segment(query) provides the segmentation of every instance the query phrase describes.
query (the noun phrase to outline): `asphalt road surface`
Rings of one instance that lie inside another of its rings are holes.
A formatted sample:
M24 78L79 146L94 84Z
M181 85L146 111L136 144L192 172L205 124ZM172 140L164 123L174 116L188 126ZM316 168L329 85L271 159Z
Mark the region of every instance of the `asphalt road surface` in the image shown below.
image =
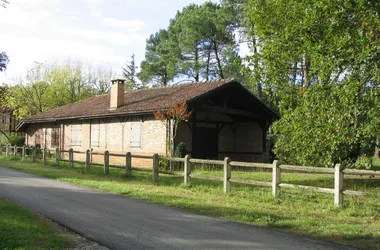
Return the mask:
M36 211L74 231L111 249L237 249L305 249L309 250L316 249L326 250L333 249L355 249L341 245L294 235L264 228L257 227L199 215L192 213L118 195L111 194L87 188L77 186L0 167L0 194L21 205Z

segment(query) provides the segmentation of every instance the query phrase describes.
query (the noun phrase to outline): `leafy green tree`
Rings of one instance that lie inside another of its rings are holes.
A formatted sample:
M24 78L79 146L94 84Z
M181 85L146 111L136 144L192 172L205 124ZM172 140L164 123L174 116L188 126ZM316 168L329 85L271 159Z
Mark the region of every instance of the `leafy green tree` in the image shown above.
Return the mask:
M225 78L224 69L225 64L222 55L227 48L237 45L234 39L233 33L231 13L217 4L211 2L207 2L200 6L193 4L186 7L172 19L169 28L170 38L175 40L181 50L178 62L178 66L181 74L192 78L197 82L202 78L207 80L215 78Z
M104 94L108 89L104 86L100 86L107 82L109 87L113 73L101 70L95 71L85 69L82 63L78 62L72 62L68 61L64 63L35 63L32 67L28 69L25 77L21 78L16 86L8 86L2 101L6 108L12 109L17 118L23 118L27 116L37 114L64 105L78 101L97 94Z
M140 88L138 87L137 76L137 67L135 63L135 56L136 55L132 54L130 62L126 63L124 68L122 68L122 71L124 76L127 80L127 84L125 84L125 88L126 90L130 90Z
M273 128L278 134L278 140L275 146L275 151L280 159L285 162L295 163L305 165L310 164L316 166L332 166L336 163L344 163L348 166L353 165L359 156L364 155L368 156L373 154L374 146L380 130L380 90L356 81L348 81L347 84L343 84L335 86L331 85L324 86L316 84L307 89L299 95L299 103L295 109L291 112L284 112L282 118L274 124Z
M141 61L140 71L138 75L139 79L143 82L151 82L155 85L164 86L168 85L169 82L173 80L177 73L176 68L176 63L178 59L179 55L177 46L171 46L173 45L169 39L169 35L167 30L161 29L157 33L153 34L147 39L146 43L146 47L145 60Z
M207 2L201 5L191 4L185 7L182 11L178 11L175 17L171 19L170 24L167 30L161 30L152 36L147 40L146 51L146 58L141 64L141 70L138 77L144 82L151 81L155 84L165 86L176 77L181 77L185 76L196 81L231 77L237 74L232 71L235 61L239 61L239 57L237 53L238 47L233 35L235 18L233 12L229 9L225 8L218 4L210 2Z
M312 0L308 1L288 0L249 0L244 3L245 23L249 38L256 42L256 50L250 58L253 77L259 83L269 100L280 109L282 117L274 126L274 131L279 137L275 149L278 155L288 162L329 166L338 161L354 162L358 156L368 154L368 150L374 147L376 139L380 134L378 125L379 117L379 102L380 22L379 15L380 3L374 0L366 1L361 0L345 1Z
M116 79L116 74L112 69L112 68L105 65L89 65L85 73L85 76L83 80L87 82L87 85L89 85L91 89L91 95L103 95L108 93L110 89L111 85L110 84L111 80Z

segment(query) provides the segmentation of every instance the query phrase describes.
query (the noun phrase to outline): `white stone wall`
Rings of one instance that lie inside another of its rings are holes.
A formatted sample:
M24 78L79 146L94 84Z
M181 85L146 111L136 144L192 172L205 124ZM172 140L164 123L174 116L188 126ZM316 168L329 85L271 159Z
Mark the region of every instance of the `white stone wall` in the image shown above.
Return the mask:
M104 119L84 120L79 122L73 121L68 121L58 125L60 128L60 141L61 149L66 150L73 148L74 151L84 151L90 148L91 142L91 123L95 123L100 124L99 143L99 147L92 148L93 151L102 153L107 150L113 153L124 154L127 152L138 155L147 155L151 156L155 153L162 154L166 154L166 127L160 120L156 120L153 116L147 116L143 117L137 116L122 120L115 118L106 120ZM27 136L26 141L28 145L35 146L35 139L38 132L42 141L47 143L41 144L41 147L51 148L51 136L52 124L33 124L28 126L27 131ZM131 123L141 123L141 144L139 148L130 148ZM81 126L82 136L81 146L71 146L71 126L76 125ZM143 166L152 166L151 160L141 160L133 159L134 165ZM110 157L110 164L124 164L125 158ZM97 162L103 162L103 156L94 156L93 160ZM84 160L84 155L77 154L73 156L77 160Z

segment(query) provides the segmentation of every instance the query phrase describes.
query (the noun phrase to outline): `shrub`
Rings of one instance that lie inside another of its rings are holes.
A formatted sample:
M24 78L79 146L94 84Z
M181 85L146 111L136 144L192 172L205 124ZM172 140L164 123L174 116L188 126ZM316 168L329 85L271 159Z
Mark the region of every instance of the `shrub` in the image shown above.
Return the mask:
M25 136L10 135L8 138L8 143L12 145L23 146L25 143Z
M181 157L181 158L185 157L187 153L186 144L184 142L180 142L176 148L174 154L177 157Z

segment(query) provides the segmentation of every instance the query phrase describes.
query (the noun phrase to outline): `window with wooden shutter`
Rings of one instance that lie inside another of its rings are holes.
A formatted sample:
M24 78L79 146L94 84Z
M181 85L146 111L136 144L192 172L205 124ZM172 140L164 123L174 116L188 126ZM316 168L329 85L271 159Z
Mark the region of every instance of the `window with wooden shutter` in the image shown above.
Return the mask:
M91 148L98 147L99 147L100 143L100 125L98 124L91 124Z
M139 123L132 123L131 126L131 148L140 148L141 146L141 123L137 122Z
M71 146L75 146L80 147L82 146L82 130L81 125L72 125L71 128Z
M51 147L59 147L59 128L52 128L51 131Z

